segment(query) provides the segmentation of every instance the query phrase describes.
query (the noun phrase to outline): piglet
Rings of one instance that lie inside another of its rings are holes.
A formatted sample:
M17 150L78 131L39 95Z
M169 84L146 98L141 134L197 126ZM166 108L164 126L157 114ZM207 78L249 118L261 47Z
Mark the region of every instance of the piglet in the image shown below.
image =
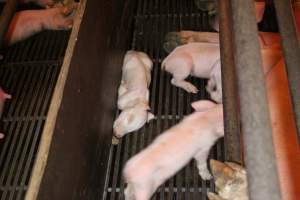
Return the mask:
M11 99L11 95L8 94L3 91L1 87L0 88L0 117L1 119L4 107L5 102L7 99ZM4 134L2 133L0 133L0 139L4 138Z
M221 74L220 51L219 44L205 43L190 43L178 47L167 56L162 63L162 69L164 69L173 75L171 82L174 85L182 88L188 92L197 93L198 89L192 84L184 80L190 75L195 76L201 78L205 78L209 79L208 84L206 88L210 94L212 99L218 103L222 102L222 91Z
M124 60L122 71L122 78L121 83L118 90L118 108L122 111L114 123L113 127L114 131L114 135L119 138L130 132L134 131L140 128L147 122L154 118L153 114L148 111L150 110L149 103L149 92L148 88L150 84L151 80L151 76L152 62L150 58L145 53L130 50L126 54Z
M192 103L192 107L197 111L183 119L180 123L174 126L157 137L152 144L129 160L126 164L123 170L123 175L127 184L125 191L125 200L148 200L160 185L186 165L192 158L196 158L199 174L203 180L207 180L212 178L207 168L207 164L206 162L210 149L217 140L224 135L223 124L223 109L222 104L216 104L210 101L203 100Z
M5 44L10 45L27 38L44 30L68 30L72 28L74 15L73 13L77 8L79 4L75 3L70 5L61 7L39 10L28 10L17 12L13 18L9 26L7 34L5 36Z

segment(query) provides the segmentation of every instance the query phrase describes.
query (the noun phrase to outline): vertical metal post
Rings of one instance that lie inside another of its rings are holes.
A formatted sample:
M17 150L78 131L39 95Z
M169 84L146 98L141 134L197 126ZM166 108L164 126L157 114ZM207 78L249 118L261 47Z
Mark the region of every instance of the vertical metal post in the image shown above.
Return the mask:
M228 161L232 161L240 163L242 162L241 150L240 145L240 125L238 109L238 98L236 82L236 76L232 40L232 18L231 13L230 2L226 0L219 0L218 3L219 7L220 31L220 43L221 53L222 75L222 81L224 113L225 143L225 159Z
M244 142L245 162L247 170L248 182L248 190L250 199L255 200L280 200L281 196L279 186L272 135L272 130L270 122L265 83L262 67L262 63L255 16L254 0L231 0L233 23L234 52L240 101L242 130Z
M1 14L0 19L0 48L2 47L5 35L16 10L18 0L7 0L4 8Z
M288 77L289 85L290 90L292 98L293 108L295 115L297 128L298 138L298 143L300 139L300 89L299 91L300 83L300 53L299 42L297 37L297 33L295 25L294 17L293 17L291 1L289 0L274 0L278 24L281 35L281 40L285 57L286 69Z

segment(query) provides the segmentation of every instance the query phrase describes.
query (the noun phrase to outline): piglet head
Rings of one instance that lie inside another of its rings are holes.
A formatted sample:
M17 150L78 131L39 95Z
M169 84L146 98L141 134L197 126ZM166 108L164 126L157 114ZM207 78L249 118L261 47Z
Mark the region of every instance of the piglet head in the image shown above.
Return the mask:
M225 162L225 163L215 160L211 159L210 161L210 165L213 176L215 181L216 189L216 190L221 197L227 199L231 199L238 196L243 197L247 196L247 182L246 173L245 169L241 166L235 163L229 162ZM240 198L243 199L245 198Z
M126 134L130 132L134 131L140 128L147 122L149 117L153 115L148 112L149 108L148 104L141 103L129 108L123 110L114 123L113 128L114 134L117 138L121 138L122 137Z

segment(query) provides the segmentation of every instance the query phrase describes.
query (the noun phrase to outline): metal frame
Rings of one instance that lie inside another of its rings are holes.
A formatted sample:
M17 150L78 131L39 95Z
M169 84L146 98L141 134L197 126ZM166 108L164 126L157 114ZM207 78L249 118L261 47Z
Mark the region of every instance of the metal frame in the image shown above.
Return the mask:
M238 88L240 101L240 109L242 124L242 129L244 145L244 150L245 162L247 170L249 198L257 200L264 200L268 199L277 200L281 199L275 157L275 153L273 145L272 133L272 129L270 121L266 90L262 67L262 62L259 43L258 39L257 26L254 13L255 9L253 0L231 0L233 24L234 52L237 75Z
M299 41L297 35L297 31L295 26L295 22L292 10L291 0L274 0L274 4L276 9L277 19L282 40L281 39L285 59L287 74L288 76L289 86L291 94L297 129L298 139L298 143L300 139L300 92L299 88L300 84L300 54Z
M233 36L231 33L232 27L231 8L230 1L218 0L219 9L220 29L220 40L222 72L222 81L224 113L225 145L225 159L229 161L234 161L240 163L242 162L242 156L240 142L240 122L238 108L238 95L237 91L236 78L236 73L234 60L233 49Z
M265 83L261 66L262 64L257 35L253 1L251 0L219 0L219 8L221 12L220 20L222 67L223 89L223 93L225 116L225 139L229 146L226 151L226 158L238 162L239 157L236 151L240 145L238 127L239 123L238 114L232 102L226 99L230 97L237 104L236 96L238 92L240 98L240 109L244 147L245 160L248 176L250 199L281 199L275 159L268 107L266 99L266 94ZM291 1L274 0L282 40L282 44L285 56L289 82L292 97L299 138L300 118L300 93L297 87L300 85L300 52L292 10ZM237 78L238 91L237 92L234 83ZM235 78L233 64L235 66L237 77ZM233 112L226 115L226 111ZM231 73L227 72L231 69Z

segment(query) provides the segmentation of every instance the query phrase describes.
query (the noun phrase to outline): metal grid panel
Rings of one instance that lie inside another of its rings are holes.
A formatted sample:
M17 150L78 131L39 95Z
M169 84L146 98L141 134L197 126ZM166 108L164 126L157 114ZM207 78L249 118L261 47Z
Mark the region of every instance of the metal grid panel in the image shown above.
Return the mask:
M199 93L195 94L190 94L170 84L171 76L166 72L161 70L161 62L167 56L162 47L166 33L171 31L190 30L206 31L211 30L208 24L208 14L199 12L194 6L193 1L169 1L165 2L152 0L153 1L139 1L137 8L137 14L135 18L135 24L132 43L130 49L146 52L153 59L152 81L150 87L150 105L153 113L158 117L136 132L128 134L122 139L118 145L110 147L110 155L104 199L124 199L124 192L125 184L122 178L122 169L128 159L150 144L154 138L165 130L176 124L183 119L183 116L193 112L190 103L200 99L208 99L209 97L205 90L206 80L195 78L188 79L200 89ZM188 165L179 172L160 187L152 199L207 199L206 195L208 191L214 190L213 181L203 181L200 177L194 161L191 161ZM216 159L223 160L224 156L224 149L223 140L220 140L212 150L210 156ZM178 5L174 9L171 5ZM186 14L181 14L188 11Z
M6 102L5 108L1 122L1 130L5 133L6 137L0 141L0 200L7 200L24 199L39 143L51 99L60 69L67 44L70 31L48 31L37 35L25 41L19 43L5 50L4 59L0 67L0 84L8 93L12 94L12 99Z
M142 1L138 1L138 6L137 15L143 15L141 16L150 15L156 15L154 14L163 15L192 15L197 14L200 12L199 11L195 5L194 3L198 0L189 0L185 1L181 0L167 0L163 1L157 0L140 0ZM201 0L201 2L213 2L216 0L206 0L208 1Z
M71 31L45 31L24 41L20 42L6 50L2 53L4 56L3 63L21 62L28 61L51 61L62 60L64 56L64 53L68 43L68 39Z

